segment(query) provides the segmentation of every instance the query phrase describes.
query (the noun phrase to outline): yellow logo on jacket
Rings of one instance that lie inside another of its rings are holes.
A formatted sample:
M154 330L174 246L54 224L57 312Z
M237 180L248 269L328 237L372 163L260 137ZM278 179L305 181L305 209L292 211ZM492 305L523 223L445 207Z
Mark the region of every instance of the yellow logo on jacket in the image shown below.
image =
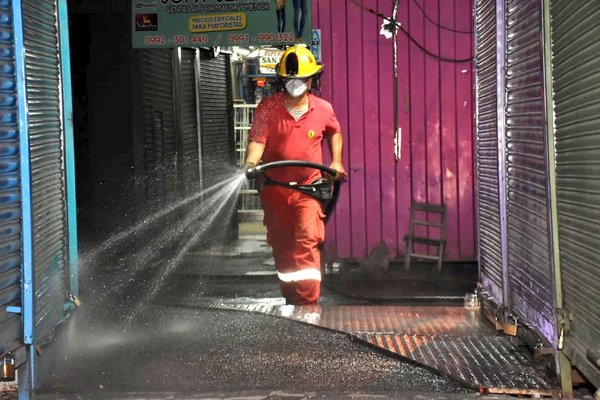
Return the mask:
M314 130L310 130L309 132L308 130L307 136L309 139L313 139L315 135L315 131Z

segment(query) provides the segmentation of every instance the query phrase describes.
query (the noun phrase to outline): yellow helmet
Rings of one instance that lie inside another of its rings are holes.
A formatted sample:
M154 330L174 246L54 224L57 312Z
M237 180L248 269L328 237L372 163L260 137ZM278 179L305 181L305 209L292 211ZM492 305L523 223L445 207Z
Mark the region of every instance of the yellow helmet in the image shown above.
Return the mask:
M276 67L276 72L280 77L307 78L321 72L323 65L318 63L311 51L304 46L296 45L288 48L284 53L279 63Z

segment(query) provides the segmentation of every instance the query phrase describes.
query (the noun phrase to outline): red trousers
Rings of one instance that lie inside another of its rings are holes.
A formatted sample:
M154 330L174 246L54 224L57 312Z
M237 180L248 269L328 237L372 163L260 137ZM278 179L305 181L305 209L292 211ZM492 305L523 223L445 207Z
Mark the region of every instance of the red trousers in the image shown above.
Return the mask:
M273 255L280 282L280 289L288 304L315 304L320 296L321 267L319 246L324 242L324 215L321 205L317 200L298 191L278 186L265 186L261 193L261 199L265 215L264 221L267 228L267 241L273 249Z

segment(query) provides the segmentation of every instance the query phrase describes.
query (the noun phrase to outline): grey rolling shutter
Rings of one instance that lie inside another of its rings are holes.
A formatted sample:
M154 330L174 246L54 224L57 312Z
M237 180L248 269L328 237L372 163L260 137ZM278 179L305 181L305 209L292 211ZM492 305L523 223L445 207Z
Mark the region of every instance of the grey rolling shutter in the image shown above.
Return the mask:
M192 49L181 49L180 84L178 89L179 95L177 96L181 106L180 126L181 134L181 175L185 193L198 189L199 182L200 178L199 173L199 161L198 128L197 124L198 118L196 92L196 76L195 74L196 50Z
M477 148L476 152L477 170L478 219L479 225L479 261L483 288L499 302L503 303L503 295L502 246L501 242L499 188L497 106L496 53L497 49L496 20L496 0L479 0L476 5L477 9L476 18L477 58L476 63L477 95Z
M64 153L60 77L60 64L58 44L57 11L55 0L23 0L25 62L30 146L33 229L34 240L33 249L35 300L35 331L38 338L48 335L56 325L64 319L64 304L68 287L66 273L67 243L66 192L64 170Z
M201 154L202 187L207 188L226 178L231 178L231 167L235 165L235 141L233 123L233 107L230 66L230 56L224 52L215 57L211 51L201 50L198 75L200 86L199 91ZM237 226L234 219L236 214L227 215L225 212L214 225L215 229L206 236L216 241L233 239L237 233Z
M162 204L176 194L175 190L177 185L176 168L177 161L173 91L173 50L169 49L142 50L142 61L144 117L144 160L146 199L152 204Z
M541 0L515 0L506 2L506 89L507 97L506 120L507 171L507 228L508 232L509 306L551 343L555 343L555 322L552 262L550 258L550 231L549 222L547 177L547 133L545 127L545 106L542 52L542 31Z
M229 55L222 53L215 57L208 51L203 50L201 54L200 71L200 94L201 126L201 137L203 181L205 186L209 186L220 176L224 166L229 165L234 165L234 154L235 156L233 125L233 111L229 59Z
M590 362L589 354L600 354L600 281L597 276L600 263L600 205L600 43L598 39L600 35L600 3L596 0L583 0L575 2L568 0L553 0L551 4L556 142L556 167L560 254L560 259L564 308L573 314L570 333L565 337L565 353L596 385L600 387L600 370Z
M1 62L0 85L0 104L2 108L0 112L0 353L13 351L20 345L21 337L21 324L20 315L5 311L7 306L20 306L21 288L20 282L21 276L20 269L22 261L20 252L21 244L21 194L20 190L21 182L19 170L19 143L17 91L16 87L14 42L12 13L8 12L9 17L7 21L1 22L2 30L6 35L0 35L0 56Z

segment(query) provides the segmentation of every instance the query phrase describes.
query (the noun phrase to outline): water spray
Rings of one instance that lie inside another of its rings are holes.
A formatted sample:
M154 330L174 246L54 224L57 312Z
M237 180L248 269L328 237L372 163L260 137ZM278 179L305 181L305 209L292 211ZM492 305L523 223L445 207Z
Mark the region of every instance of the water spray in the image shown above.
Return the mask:
M323 205L323 210L325 214L325 222L329 217L339 195L339 190L342 180L329 181L324 178L310 184L300 184L275 181L265 176L265 184L277 185L300 191L320 201ZM328 174L333 177L338 173L335 169L313 162L298 160L283 160L279 161L275 161L259 165L245 170L246 177L250 180L258 178L264 171L275 168L286 167L305 167L317 169Z

